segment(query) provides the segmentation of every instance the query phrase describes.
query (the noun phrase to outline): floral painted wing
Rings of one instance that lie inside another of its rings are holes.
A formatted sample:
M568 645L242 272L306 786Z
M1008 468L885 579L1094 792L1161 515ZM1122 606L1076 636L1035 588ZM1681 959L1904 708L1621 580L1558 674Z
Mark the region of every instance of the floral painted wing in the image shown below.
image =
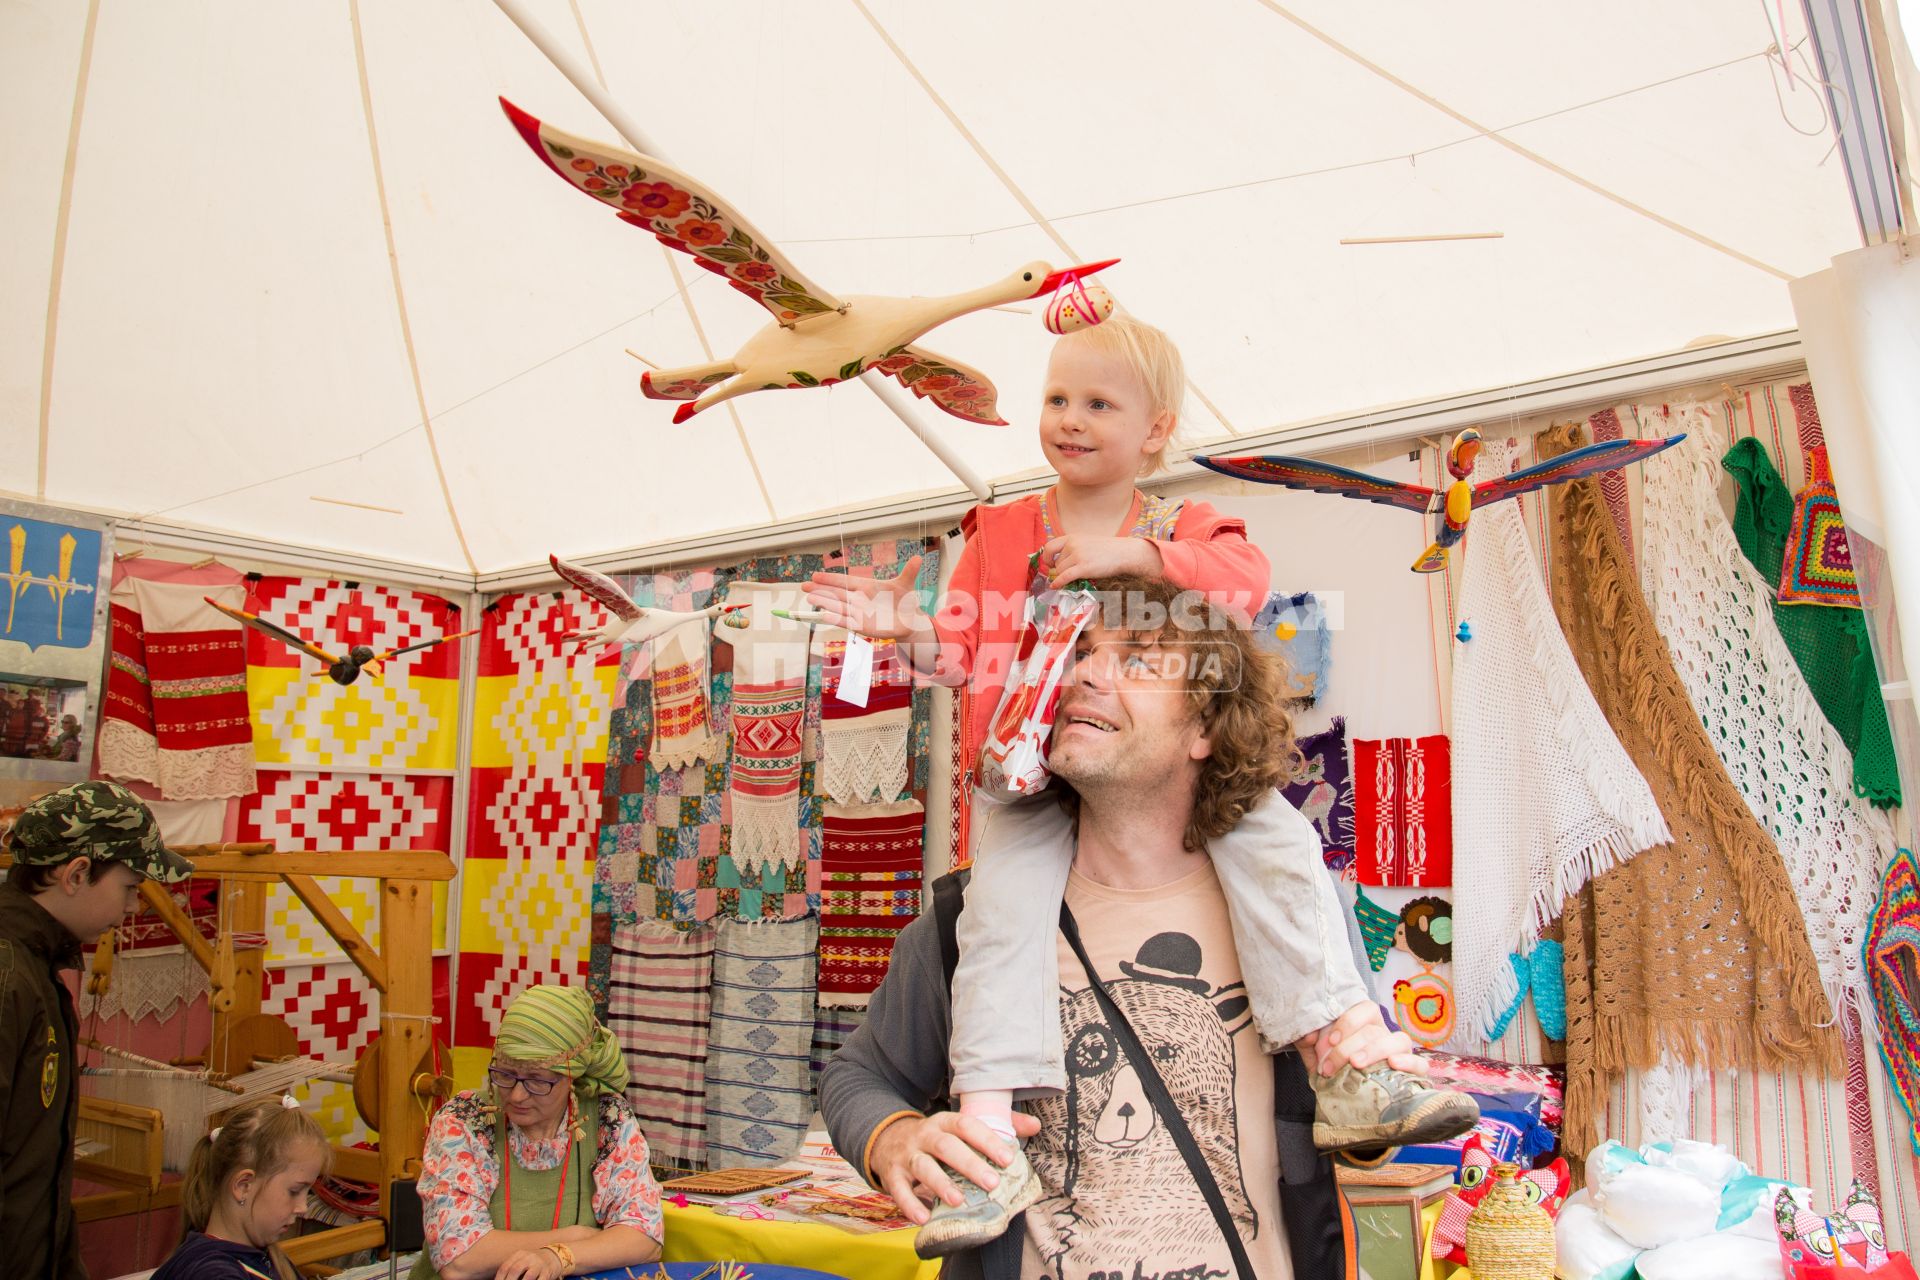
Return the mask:
M654 234L661 242L684 253L763 306L783 325L844 308L842 302L804 277L765 236L695 180L657 160L555 130L501 98L502 107L521 136L551 169L577 188L608 206L623 220Z
M1422 515L1429 510L1435 492L1428 487L1384 479L1332 464L1306 458L1281 455L1244 455L1240 456L1196 456L1193 461L1205 468L1243 480L1336 495L1399 507Z
M624 621L630 622L642 617L642 610L614 580L600 573L563 562L556 556L550 555L550 564L562 579Z
M1605 441L1585 446L1541 463L1477 484L1473 488L1473 504L1478 506L1514 497L1546 487L1567 482L1641 461L1686 439L1684 433L1661 439Z
M983 373L914 345L907 345L896 349L869 366L894 378L920 398L930 399L945 412L971 422L997 426L1008 425L997 413L997 392L993 384Z

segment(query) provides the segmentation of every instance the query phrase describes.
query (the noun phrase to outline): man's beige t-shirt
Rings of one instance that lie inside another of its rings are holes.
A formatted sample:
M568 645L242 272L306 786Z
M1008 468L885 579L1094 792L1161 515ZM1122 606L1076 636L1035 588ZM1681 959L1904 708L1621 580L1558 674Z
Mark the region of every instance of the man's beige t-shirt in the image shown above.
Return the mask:
M1143 891L1115 890L1073 874L1066 894L1095 969L1137 1033L1206 1158L1254 1267L1262 1280L1286 1280L1293 1275L1280 1214L1272 1065L1252 1025L1224 896L1210 862L1174 883ZM1028 1105L1043 1127L1025 1147L1047 1194L1028 1211L1023 1280L1196 1280L1235 1276L1229 1252L1196 1184L1094 1000L1085 972L1064 937L1059 940L1062 1024L1068 1082L1067 1093Z

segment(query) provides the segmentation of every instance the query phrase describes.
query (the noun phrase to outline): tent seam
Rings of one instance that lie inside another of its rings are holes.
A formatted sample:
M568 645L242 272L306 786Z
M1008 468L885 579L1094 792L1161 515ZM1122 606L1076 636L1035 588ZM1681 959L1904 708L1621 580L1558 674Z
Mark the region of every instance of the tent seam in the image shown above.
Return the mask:
M372 174L376 191L404 351L426 441L452 528L469 572L479 573L453 498L430 411L427 406L413 337L385 185L366 61L359 0L350 0L349 11L360 96L369 144Z
M81 43L81 50L56 217L44 336L38 414L36 497L45 499L47 486L52 384L59 314L77 151L89 81L100 0L90 0Z
M1476 121L1313 26L1275 0L1255 1L1345 58L1417 100L1528 161L1604 199L1702 245L1786 282L1795 278L1792 274L1744 253L1678 221L1661 214L1575 172Z
M861 0L849 1L873 29L883 43L995 177L1041 229L1071 261L1083 260L1010 175L966 125L950 105ZM1243 434L1220 410L1189 375L1187 382L1188 389L1233 437Z

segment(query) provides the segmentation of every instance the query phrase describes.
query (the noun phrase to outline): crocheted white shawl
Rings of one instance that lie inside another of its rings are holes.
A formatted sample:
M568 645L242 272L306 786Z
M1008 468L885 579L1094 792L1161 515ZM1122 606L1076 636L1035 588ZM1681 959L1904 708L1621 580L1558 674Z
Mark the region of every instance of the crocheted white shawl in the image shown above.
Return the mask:
M1828 998L1838 1012L1843 996L1868 1020L1873 1015L1860 950L1880 870L1895 852L1889 818L1852 794L1851 761L1845 743L1825 718L1772 619L1773 588L1746 559L1718 500L1720 433L1703 405L1675 405L1661 431L1689 433L1685 442L1647 461L1643 470L1644 528L1640 561L1643 588L1679 675L1723 762L1755 816L1771 832L1791 877Z
M1511 499L1472 512L1458 615L1469 626L1471 639L1455 644L1453 671L1454 976L1460 1028L1486 1040L1494 1021L1520 993L1508 955L1529 951L1569 897L1592 877L1672 837L1652 793L1601 712L1562 633L1525 532L1520 505ZM1481 453L1474 479L1484 481L1507 471L1507 448L1490 443Z

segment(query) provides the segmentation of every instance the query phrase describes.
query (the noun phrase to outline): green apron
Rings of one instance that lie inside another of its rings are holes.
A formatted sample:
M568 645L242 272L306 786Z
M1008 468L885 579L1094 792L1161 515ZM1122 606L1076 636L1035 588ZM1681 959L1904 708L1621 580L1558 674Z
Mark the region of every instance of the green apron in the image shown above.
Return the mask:
M570 1159L551 1169L540 1171L528 1170L514 1158L503 1113L496 1119L495 1150L504 1171L488 1203L489 1218L496 1229L544 1233L555 1229L556 1200L560 1197L562 1173L566 1172L565 1199L559 1205L558 1228L576 1225L597 1226L592 1204L594 1189L590 1182L596 1145L592 1126L586 1140L572 1142ZM439 1280L440 1273L433 1267L428 1250L422 1249L411 1273L411 1280ZM512 1222L507 1221L505 1163L511 1159L514 1206Z

